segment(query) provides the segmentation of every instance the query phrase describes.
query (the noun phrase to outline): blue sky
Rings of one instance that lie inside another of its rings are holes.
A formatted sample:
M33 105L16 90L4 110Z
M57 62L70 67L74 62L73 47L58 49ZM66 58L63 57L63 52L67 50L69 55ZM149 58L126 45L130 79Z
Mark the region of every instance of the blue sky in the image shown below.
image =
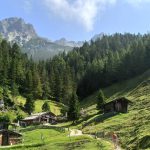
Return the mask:
M60 38L64 37L69 40L73 40L77 41L82 40L88 40L94 35L103 32L108 34L112 34L116 32L120 32L122 33L126 32L137 33L147 33L150 29L150 0L2 0L1 3L0 16L0 20L10 17L19 17L23 18L27 22L33 24L37 32L40 36L48 38L52 40L60 39Z

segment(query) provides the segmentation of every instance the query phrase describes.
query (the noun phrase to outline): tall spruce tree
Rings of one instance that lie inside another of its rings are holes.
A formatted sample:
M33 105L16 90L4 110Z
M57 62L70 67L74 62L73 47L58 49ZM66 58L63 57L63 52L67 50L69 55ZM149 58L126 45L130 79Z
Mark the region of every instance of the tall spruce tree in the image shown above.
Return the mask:
M79 118L80 109L78 97L75 92L72 94L72 96L69 102L68 118L68 120L70 120L74 122L78 120Z
M45 104L42 105L42 110L43 112L47 112L50 111L50 107L47 101L43 103Z
M103 108L104 103L105 105L105 98L104 94L102 90L100 90L97 97L97 108L98 110L102 110Z
M35 107L34 102L32 95L28 95L26 101L26 102L24 106L25 110L27 111L30 116L31 114L34 110Z

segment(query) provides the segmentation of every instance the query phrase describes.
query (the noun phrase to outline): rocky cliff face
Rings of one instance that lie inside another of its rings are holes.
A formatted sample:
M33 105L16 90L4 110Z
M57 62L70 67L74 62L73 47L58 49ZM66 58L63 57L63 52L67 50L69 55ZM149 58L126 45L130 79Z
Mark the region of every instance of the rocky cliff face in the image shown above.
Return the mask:
M25 21L21 18L14 17L12 18L5 19L1 21L0 22L0 34L1 34L3 38L7 39L8 41L13 43L15 42L20 45L23 52L28 54L29 58L31 55L33 59L35 60L39 60L47 59L54 56L63 51L65 51L67 52L73 49L74 46L69 46L68 44L59 44L51 41L45 38L38 36L34 28L31 24L25 23ZM67 41L65 42L67 43Z
M97 34L92 37L91 40L94 41L101 39L102 39L102 37L106 34L103 33L99 33L101 34Z
M82 46L84 42L82 41L77 42L73 41L69 41L64 38L54 41L51 41L45 38L38 36L32 24L26 23L22 18L12 17L13 18L8 18L1 21L0 22L0 34L1 34L3 38L7 39L8 41L13 43L15 42L21 46L23 52L28 54L29 58L31 55L33 59L37 60L41 59L39 60L47 59L54 56L63 51L67 52L66 53L71 50L75 47L80 47ZM102 33L94 36L92 39L94 41L103 37L103 33Z
M61 40L56 40L55 43L59 45L65 46L76 47L81 47L82 46L84 42L80 41L77 42L73 41L69 41L64 38L59 39Z
M30 39L38 37L37 36L37 34L34 29L32 25L30 24L25 23L23 19L19 18L14 18L16 17L12 18L5 19L1 21L0 22L0 32L3 38L5 38L9 41L12 42L16 42L20 45L22 46L22 45L30 40Z

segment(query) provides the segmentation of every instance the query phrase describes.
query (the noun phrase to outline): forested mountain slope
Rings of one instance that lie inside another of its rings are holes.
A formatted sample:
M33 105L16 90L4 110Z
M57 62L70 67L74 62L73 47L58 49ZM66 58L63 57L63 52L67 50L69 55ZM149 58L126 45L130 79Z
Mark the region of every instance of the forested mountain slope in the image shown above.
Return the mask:
M100 39L86 43L81 48L76 48L72 51L67 53L64 52L56 56L45 61L34 62L31 57L30 60L26 54L21 53L20 47L16 44L11 44L5 40L0 39L0 99L3 99L6 107L13 110L13 114L19 114L17 110L22 110L22 113L27 112L30 114L33 112L33 104L38 103L37 99L44 100L50 99L68 105L71 100L72 93L77 93L82 106L94 116L96 111L95 102L96 94L90 97L87 97L94 93L99 89L104 89L104 92L109 101L120 96L125 96L133 102L129 109L129 113L116 116L107 119L102 122L95 120L90 120L92 124L90 124L91 128L89 130L89 125L85 126L84 131L85 133L104 130L109 132L112 131L116 131L120 137L122 144L126 149L126 145L131 149L137 149L138 145L142 149L149 148L149 126L150 117L149 119L150 104L149 100L150 96L150 74L149 70L150 66L150 35L148 34L143 35L123 34L115 34L110 36L105 35ZM26 104L22 109L22 106L17 106L15 97L20 95L24 96L26 99ZM42 111L38 107L37 110ZM102 116L97 115L98 118ZM3 116L2 112L0 116Z
M149 132L150 126L150 69L143 74L135 78L118 83L103 89L104 93L107 98L107 101L109 101L119 97L125 97L129 99L132 103L129 107L128 113L124 114L119 113L121 114L115 116L102 119L101 120L101 115L96 115L90 119L84 122L85 126L82 130L86 133L105 132L105 133L110 132L112 131L117 133L118 134L121 145L126 149L146 149L150 148L150 130ZM96 111L96 107L97 91L96 93L90 96L82 101L82 106L90 115L94 115L94 113L98 113Z
M118 82L135 77L141 74L150 68L150 35L148 34L143 35L123 34L115 34L109 36L104 34L103 37L94 42L89 43L85 43L81 48L76 48L72 51L67 54L65 52L58 55L51 59L44 61L35 62L31 59L28 59L26 55L21 53L21 51L17 44L11 45L4 40L1 42L0 49L0 62L1 66L0 71L1 81L1 85L11 89L14 95L19 93L21 95L33 97L33 99L38 98L52 98L63 103L68 104L72 91L76 91L80 99L84 98L91 94L100 88L106 87Z

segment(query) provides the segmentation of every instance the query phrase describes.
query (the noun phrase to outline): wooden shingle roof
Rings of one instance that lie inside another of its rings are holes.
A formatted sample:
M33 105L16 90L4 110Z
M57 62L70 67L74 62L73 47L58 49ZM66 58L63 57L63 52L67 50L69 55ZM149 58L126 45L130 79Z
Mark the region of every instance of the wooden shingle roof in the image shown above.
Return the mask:
M105 103L104 106L109 104L112 103L120 101L122 101L122 100L127 102L128 103L132 103L130 100L125 97L120 97L118 98L117 98L108 102Z
M4 130L0 130L0 134L7 133L9 133L9 135L13 135L21 137L22 135L23 134L10 130L2 129Z

